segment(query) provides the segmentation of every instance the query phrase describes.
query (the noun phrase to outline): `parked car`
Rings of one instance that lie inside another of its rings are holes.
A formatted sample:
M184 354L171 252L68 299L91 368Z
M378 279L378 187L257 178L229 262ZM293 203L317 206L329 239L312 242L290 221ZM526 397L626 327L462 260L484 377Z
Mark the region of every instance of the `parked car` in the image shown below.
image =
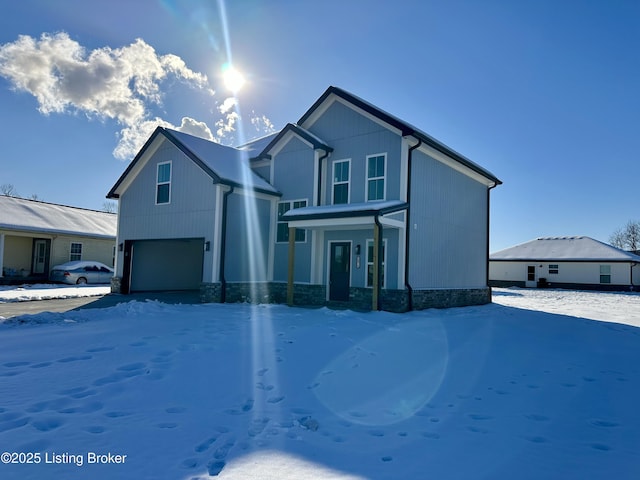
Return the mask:
M72 261L60 265L54 266L50 273L49 281L71 284L94 284L109 283L114 274L114 270L103 263L92 261Z

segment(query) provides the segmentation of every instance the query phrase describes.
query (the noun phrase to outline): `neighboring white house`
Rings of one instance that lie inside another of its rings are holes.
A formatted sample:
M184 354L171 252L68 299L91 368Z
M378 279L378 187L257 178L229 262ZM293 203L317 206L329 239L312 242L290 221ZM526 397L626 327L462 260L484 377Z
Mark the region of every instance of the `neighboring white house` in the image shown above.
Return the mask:
M0 281L4 283L14 283L18 281L32 281L47 280L51 267L73 260L89 260L102 262L110 266L114 264L115 244L117 225L117 215L110 213L7 196L0 196Z
M619 249L586 236L567 236L539 238L490 254L489 280L491 286L543 287L606 290L640 290L640 256Z

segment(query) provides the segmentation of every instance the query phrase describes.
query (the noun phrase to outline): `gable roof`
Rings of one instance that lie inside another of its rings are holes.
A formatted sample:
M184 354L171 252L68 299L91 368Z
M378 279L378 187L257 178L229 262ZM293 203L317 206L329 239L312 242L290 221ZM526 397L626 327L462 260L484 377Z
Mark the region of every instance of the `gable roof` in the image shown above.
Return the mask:
M366 101L344 90L334 86L330 86L324 93L297 122L300 126L305 127L308 121L310 121L314 113L328 100L335 96L361 109L380 120L401 131L402 136L412 136L426 145L453 159L457 162L486 178L496 185L502 184L502 182L490 172L444 144L424 132Z
M26 232L75 235L97 238L116 239L117 215L110 213L19 198L6 196L0 196L0 229L13 230Z
M248 162L248 152L187 134L158 126L152 135L109 192L106 198L119 198L121 192L120 188L124 181L132 172L143 157L145 152L158 136L163 136L174 145L203 170L216 182L229 186L247 188L255 191L272 195L280 196L279 192L265 180L252 171Z
M640 262L640 256L614 247L586 236L567 236L563 237L549 237L539 238L490 254L490 260L495 261L592 261L615 262Z
M295 124L289 123L279 132L272 139L254 159L266 158L270 158L269 151L289 132L294 133L312 145L314 149L320 149L326 152L332 152L333 148L317 136L309 131Z

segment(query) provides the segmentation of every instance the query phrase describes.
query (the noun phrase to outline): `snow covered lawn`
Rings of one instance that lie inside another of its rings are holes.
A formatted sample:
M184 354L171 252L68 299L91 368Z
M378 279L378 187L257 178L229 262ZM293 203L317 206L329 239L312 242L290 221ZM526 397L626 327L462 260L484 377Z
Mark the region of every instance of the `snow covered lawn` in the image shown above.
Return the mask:
M218 305L168 305L155 302L132 302L101 310L94 309L11 318L0 326L0 450L10 452L9 461L39 460L40 464L0 464L0 478L183 479L201 478L240 479L324 478L373 479L633 479L640 473L640 329L640 314L639 295L498 289L492 305L399 314L301 309L282 306ZM589 320L608 311L616 323Z
M36 284L30 285L26 284L21 286L0 286L0 302L15 302L37 300L41 300L71 298L106 295L110 292L110 285L73 285L51 284Z

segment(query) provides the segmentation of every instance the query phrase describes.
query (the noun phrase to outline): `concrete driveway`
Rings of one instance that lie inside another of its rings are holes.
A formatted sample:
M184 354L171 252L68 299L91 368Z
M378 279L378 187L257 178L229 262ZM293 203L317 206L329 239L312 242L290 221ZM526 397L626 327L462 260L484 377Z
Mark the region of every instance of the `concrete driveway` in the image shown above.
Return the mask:
M45 312L64 312L77 309L98 308L105 308L132 301L156 300L167 304L193 304L200 303L199 291L177 291L175 292L154 292L136 293L127 295L111 294L101 296L29 301L0 303L0 316L7 318L27 314L35 314Z

